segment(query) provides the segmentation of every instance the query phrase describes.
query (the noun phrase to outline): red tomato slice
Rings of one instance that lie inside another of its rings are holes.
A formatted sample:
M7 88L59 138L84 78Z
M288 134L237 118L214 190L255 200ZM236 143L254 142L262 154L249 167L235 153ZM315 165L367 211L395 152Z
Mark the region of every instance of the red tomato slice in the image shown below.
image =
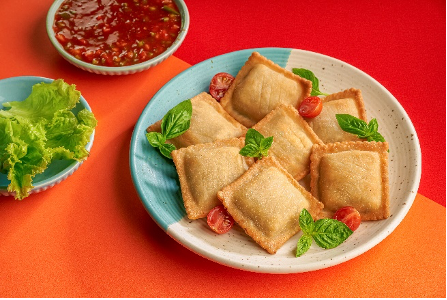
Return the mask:
M207 222L210 228L215 232L219 234L222 234L228 232L234 224L234 220L223 205L219 205L210 210L210 211L207 216Z
M300 105L298 110L301 116L307 118L313 118L317 116L321 113L323 106L321 99L317 96L311 96L313 97L308 97L303 100Z
M361 217L359 212L353 207L349 206L346 206L339 209L338 209L333 218L344 223L353 231L355 231L359 226L361 222Z
M223 72L214 75L210 83L209 89L210 95L218 101L222 98L234 80L234 78L231 74Z

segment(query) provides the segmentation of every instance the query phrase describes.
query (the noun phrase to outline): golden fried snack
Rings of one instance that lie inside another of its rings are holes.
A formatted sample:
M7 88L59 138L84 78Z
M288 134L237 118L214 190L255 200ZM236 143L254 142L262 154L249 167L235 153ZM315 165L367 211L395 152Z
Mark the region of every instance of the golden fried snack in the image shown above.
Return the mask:
M229 89L221 100L221 104L226 111L238 121L246 127L251 127L261 120L266 115L280 104L289 104L297 107L302 100L310 95L312 87L311 82L283 68L261 55L257 52L253 52L238 73Z
M322 142L309 126L305 120L300 116L298 112L293 106L281 104L253 127L255 129L265 136L273 136L273 143L269 151L269 155L273 155L278 161L295 179L299 181L309 173L310 157L313 144Z
M389 207L388 146L388 142L349 141L351 142L333 143L322 145L314 145L311 156L311 172L311 193L324 204L323 217L331 217L340 208L346 206L352 206L358 210L363 220L378 220L388 218L390 214Z
M299 184L277 161L274 157L264 157L251 166L247 172L217 193L218 197L234 219L245 231L250 237L270 254L274 254L283 244L300 230L299 223L299 216L302 209L306 208L315 219L324 206Z
M325 143L330 143L348 141L359 141L360 139L354 134L343 131L339 125L335 115L338 114L349 114L362 120L366 121L366 113L362 96L361 91L351 87L350 89L330 95L322 99L323 108L320 114L313 118L307 120L310 126L320 139Z
M175 145L177 149L197 144L212 142L218 140L244 136L247 130L247 128L232 118L212 96L205 92L203 92L191 98L192 110L192 115L189 129L186 132L179 136L166 141ZM147 128L147 132L161 132L161 119Z
M253 162L253 158L241 156L239 152L244 145L244 138L231 138L233 139L221 140L212 143L198 144L172 151L171 154L178 173L184 205L189 219L195 219L206 217L209 211L214 207L221 204L217 197L217 192L221 189L235 180L245 172Z

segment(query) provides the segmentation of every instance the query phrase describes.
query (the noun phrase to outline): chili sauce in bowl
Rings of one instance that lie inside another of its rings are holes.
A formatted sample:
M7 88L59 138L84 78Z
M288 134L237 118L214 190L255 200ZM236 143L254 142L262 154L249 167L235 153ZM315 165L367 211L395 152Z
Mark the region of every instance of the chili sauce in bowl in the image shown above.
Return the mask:
M52 5L47 16L47 32L52 43L63 57L71 63L82 69L95 73L109 75L115 75L130 74L145 70L161 62L174 53L184 39L189 26L189 15L185 3L181 0L104 0L100 1L88 0L57 0Z

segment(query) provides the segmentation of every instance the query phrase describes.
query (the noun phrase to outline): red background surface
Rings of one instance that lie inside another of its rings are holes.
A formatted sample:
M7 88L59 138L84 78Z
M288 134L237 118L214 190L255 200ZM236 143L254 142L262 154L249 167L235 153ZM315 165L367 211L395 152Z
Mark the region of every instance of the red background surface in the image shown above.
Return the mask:
M184 42L175 55L190 64L195 64L206 59L229 52L248 48L265 47L281 47L301 49L317 52L345 61L370 75L378 81L395 96L407 112L415 127L421 144L422 154L422 177L419 192L444 206L446 205L446 147L446 125L445 121L446 103L446 1L371 1L365 0L344 2L336 1L261 1L254 0L238 1L212 1L186 0L191 17L191 28Z
M152 69L138 74L114 77L91 74L71 66L58 55L46 36L45 17L52 0L17 1L4 0L0 12L0 54L2 58L0 78L24 75L32 75L63 79L77 86L89 103L99 122L91 156L70 178L50 189L18 202L11 197L0 197L0 297L446 297L445 138L445 65L445 1L392 1L358 1L344 4L338 1L211 1L187 0L191 16L191 27L184 43L172 58ZM377 246L356 258L336 266L313 272L280 275L260 274L237 270L214 263L193 253L174 241L147 214L133 186L129 169L129 144L133 128L147 102L171 78L191 65L214 56L237 50L257 47L287 47L314 51L340 59L364 71L382 83L401 103L411 118L420 139L423 159L421 186L409 213L395 231Z

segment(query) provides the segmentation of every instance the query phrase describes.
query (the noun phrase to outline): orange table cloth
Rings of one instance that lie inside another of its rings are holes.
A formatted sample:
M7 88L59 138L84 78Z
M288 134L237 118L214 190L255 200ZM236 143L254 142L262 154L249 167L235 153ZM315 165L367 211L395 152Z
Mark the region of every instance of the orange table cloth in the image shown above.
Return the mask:
M226 16L235 11L236 3L225 5L221 3L206 11L204 2L187 1L191 14L191 37L179 50L176 56L145 72L126 76L106 76L91 74L76 68L64 61L51 46L45 32L45 15L52 1L21 1L5 0L0 13L2 67L0 71L0 79L14 76L31 75L62 79L76 85L88 102L99 121L90 157L73 175L53 188L20 201L0 196L0 297L446 297L445 132L445 128L433 134L445 145L432 145L427 133L433 127L416 118L415 126L420 138L423 156L430 166L423 168L421 187L408 214L394 232L371 250L347 262L325 269L306 273L277 275L252 273L223 266L196 255L173 240L151 219L140 201L132 183L129 167L129 146L133 128L143 109L151 98L169 79L200 60L230 51L228 39L218 41L218 30L230 30L224 36L232 36L236 47L242 47L242 38L230 23L228 28L217 27L212 18L225 21L215 14L219 10ZM439 64L444 63L437 75L445 78L445 3L432 1L421 9L423 13L433 13L411 20L422 26L423 22L439 15L438 9L443 9L440 32L427 32L432 37L444 38L444 47ZM250 37L244 48L271 46L303 48L296 44L270 38L277 29L270 23L270 33L266 32L263 41L254 42ZM312 41L322 43L333 35L346 42L349 37L324 23L325 33L320 29ZM319 19L331 16L336 24L342 24L341 8L337 7L339 14L322 9L326 1L307 3L320 8ZM363 58L376 58L360 45L344 50L340 43L332 46L344 54L336 57L349 62L350 51L364 51ZM419 78L420 74L402 74L397 71L380 75L379 82L392 86L397 75L408 79ZM378 26L377 31L364 30L378 40L386 24L379 25L372 17L363 21L369 30ZM371 1L359 1L354 8L365 8L378 15L382 9L374 8ZM207 35L211 29L197 26L207 23L213 24L213 39L204 42L200 38L201 31ZM434 155L444 163L439 172L425 151L438 150ZM403 105L412 118L417 107L406 99ZM431 118L445 125L444 111L439 110ZM286 9L296 3L291 1L280 6L280 12L289 17ZM244 26L254 26L261 21L244 18ZM412 7L401 8L400 14L412 16ZM425 45L428 52L440 54L435 45ZM403 91L394 86L399 96L410 95L414 91ZM445 111L445 85L437 87L444 91L442 103ZM436 187L430 182L435 175L440 179ZM381 18L393 15L385 7ZM358 53L351 63L357 66ZM314 51L329 54L316 48L308 47ZM286 21L277 19L278 27ZM395 45L388 45L396 55ZM250 11L243 5L242 12ZM306 8L307 16L313 10ZM424 182L426 189L421 191Z

